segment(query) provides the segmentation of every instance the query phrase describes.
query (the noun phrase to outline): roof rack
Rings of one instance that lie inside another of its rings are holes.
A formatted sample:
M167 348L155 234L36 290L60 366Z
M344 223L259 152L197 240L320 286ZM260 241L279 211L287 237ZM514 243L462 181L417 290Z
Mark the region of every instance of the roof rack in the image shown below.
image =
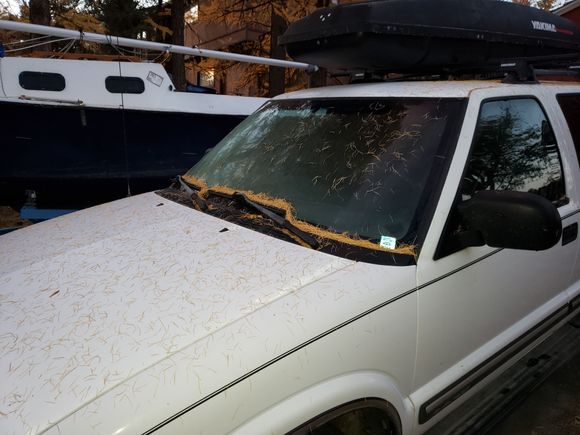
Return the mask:
M350 76L351 83L368 83L384 81L435 80L449 80L455 78L473 78L485 80L493 79L494 80L501 79L503 83L518 84L538 83L538 77L575 81L576 78L580 79L580 54L571 54L498 60L493 64L426 69L410 73L397 74L393 77L385 79L385 75L394 74L389 71L374 71L356 72L351 74L345 73L339 73L334 76Z
M507 74L503 81L506 83L536 83L538 75L555 77L564 75L575 76L579 76L580 71L575 69L575 65L580 59L580 52L575 53L546 56L541 56L515 59L506 61L500 64L499 71Z

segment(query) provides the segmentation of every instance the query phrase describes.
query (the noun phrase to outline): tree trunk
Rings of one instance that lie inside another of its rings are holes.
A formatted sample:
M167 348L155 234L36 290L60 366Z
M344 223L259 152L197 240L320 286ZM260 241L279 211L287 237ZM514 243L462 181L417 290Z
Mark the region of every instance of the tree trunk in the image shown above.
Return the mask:
M171 13L171 25L173 33L172 41L174 45L184 45L184 31L185 21L184 17L185 13L185 4L184 0L172 0ZM171 65L171 69L173 82L177 90L184 91L186 86L185 69L184 56L179 54L172 54Z
M29 5L29 15L30 23L49 26L51 22L50 7L49 0L30 0Z
M159 24L161 21L161 16L163 9L163 0L158 0L157 5L155 19ZM164 42L163 39L163 33L159 28L155 29L155 41L158 42Z
M35 24L50 26L51 22L50 5L49 0L30 0L29 5L29 19L30 23ZM34 48L38 51L51 51L51 44L47 44ZM32 35L32 37L36 37L38 35Z
M283 17L277 14L272 3L271 10L271 36L270 57L276 59L285 59L285 49L278 45L278 38L283 34L286 29L286 23ZM269 96L272 97L284 93L285 83L285 69L281 67L275 67L269 66Z

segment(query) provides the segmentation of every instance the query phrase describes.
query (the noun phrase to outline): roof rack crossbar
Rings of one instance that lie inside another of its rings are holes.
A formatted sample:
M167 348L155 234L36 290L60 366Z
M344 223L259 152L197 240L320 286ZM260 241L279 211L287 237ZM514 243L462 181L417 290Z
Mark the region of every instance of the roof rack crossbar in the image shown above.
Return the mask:
M580 77L580 68L576 69L536 69L535 71L537 76L549 77L551 76L556 77L560 76L571 77Z

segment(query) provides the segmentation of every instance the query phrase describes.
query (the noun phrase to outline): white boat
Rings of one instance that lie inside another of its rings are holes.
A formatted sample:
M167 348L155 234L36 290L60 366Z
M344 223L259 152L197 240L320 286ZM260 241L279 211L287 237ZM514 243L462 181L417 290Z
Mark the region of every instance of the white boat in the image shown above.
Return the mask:
M167 186L169 178L185 172L242 120L265 102L264 98L216 95L201 87L194 87L193 92L177 92L169 76L162 66L154 63L52 59L42 58L0 57L0 117L2 128L0 171L0 204L19 206L25 201L25 191L34 191L38 207L79 208ZM0 28L115 45L239 61L300 68L314 68L303 63L226 53L36 25L0 20Z
M208 148L213 146L241 121L264 103L265 99L259 98L180 92L176 92L169 76L161 64L125 62L8 57L0 59L0 118L2 122L2 140L0 166L0 203L17 205L25 200L25 191L35 191L39 206L60 207L81 207L163 187L171 177L184 172L200 159Z

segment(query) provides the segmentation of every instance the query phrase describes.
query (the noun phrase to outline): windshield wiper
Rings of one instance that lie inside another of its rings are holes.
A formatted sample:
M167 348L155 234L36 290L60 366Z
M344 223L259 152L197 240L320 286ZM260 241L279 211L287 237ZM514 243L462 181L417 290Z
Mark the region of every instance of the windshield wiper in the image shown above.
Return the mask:
M247 196L240 192L235 192L232 196L233 199L243 204L252 208L273 221L281 227L285 228L304 242L314 249L318 249L319 245L318 241L314 237L298 228L281 216L265 207L247 198Z
M178 176L177 179L184 191L188 194L195 205L197 206L198 210L204 211L208 209L208 205L204 198L203 198L184 181L181 176Z

